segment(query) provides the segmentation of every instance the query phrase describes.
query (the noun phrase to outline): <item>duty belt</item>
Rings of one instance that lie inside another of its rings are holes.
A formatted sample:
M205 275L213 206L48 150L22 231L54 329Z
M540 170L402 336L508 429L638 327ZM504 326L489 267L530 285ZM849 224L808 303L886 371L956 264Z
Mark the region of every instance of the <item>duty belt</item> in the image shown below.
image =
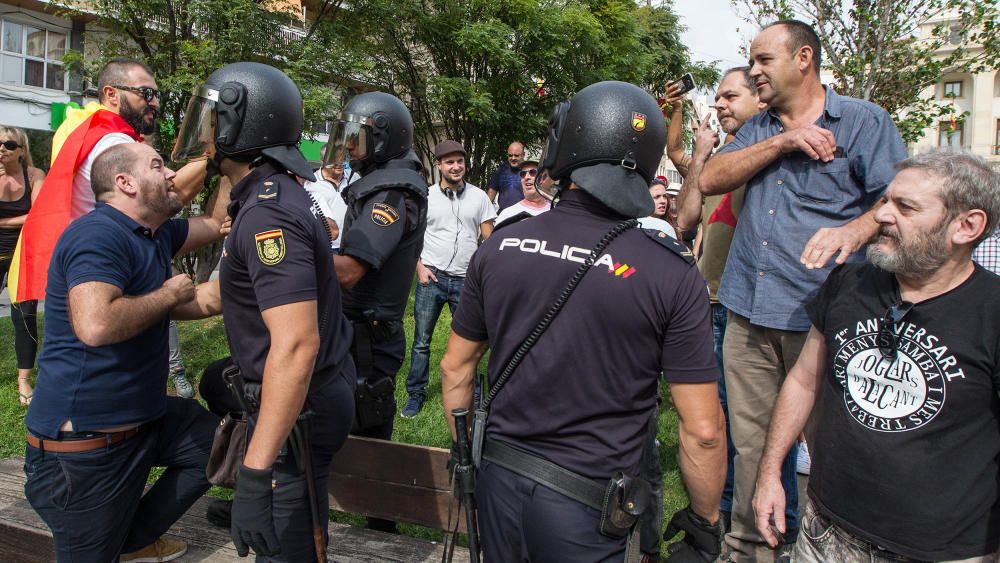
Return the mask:
M484 446L483 458L508 470L545 486L559 493L600 511L603 507L606 486L541 458L509 446L500 441L488 439Z

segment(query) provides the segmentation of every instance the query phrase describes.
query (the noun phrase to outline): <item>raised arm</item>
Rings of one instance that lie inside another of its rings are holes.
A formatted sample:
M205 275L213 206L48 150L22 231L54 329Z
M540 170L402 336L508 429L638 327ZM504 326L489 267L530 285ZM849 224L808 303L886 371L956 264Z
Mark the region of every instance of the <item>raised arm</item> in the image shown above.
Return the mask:
M182 254L214 241L219 240L223 237L222 229L227 217L227 209L230 202L230 194L231 184L227 178L221 176L217 189L210 197L203 215L188 219L188 235L178 254Z
M678 224L683 236L684 231L694 231L701 220L702 208L702 195L699 189L699 178L705 164L719 140L718 134L709 126L709 120L707 115L700 124L695 140L695 145L688 172L678 197Z
M664 98L665 102L670 106L672 110L667 132L667 156L681 175L687 177L692 156L687 155L683 139L683 130L684 126L683 109L685 94L678 94L682 84L677 83L667 84Z

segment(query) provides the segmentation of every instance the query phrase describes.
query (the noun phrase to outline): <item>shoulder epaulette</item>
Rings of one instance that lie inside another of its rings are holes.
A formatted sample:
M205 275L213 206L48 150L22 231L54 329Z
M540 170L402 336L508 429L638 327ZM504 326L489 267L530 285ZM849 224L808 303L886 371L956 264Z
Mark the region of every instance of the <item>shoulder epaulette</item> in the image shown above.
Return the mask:
M695 260L693 254L688 248L666 233L657 229L642 229L645 234L651 239L663 247L678 255L689 264L695 264Z
M278 201L280 193L280 187L278 183L269 179L264 181L258 189L256 199L259 201Z

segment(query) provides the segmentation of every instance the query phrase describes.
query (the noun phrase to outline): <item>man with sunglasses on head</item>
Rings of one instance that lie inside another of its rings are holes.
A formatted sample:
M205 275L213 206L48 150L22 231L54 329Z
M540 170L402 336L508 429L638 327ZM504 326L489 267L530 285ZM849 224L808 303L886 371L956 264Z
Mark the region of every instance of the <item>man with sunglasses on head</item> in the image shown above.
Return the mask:
M508 207L523 199L519 171L525 152L524 145L518 141L514 141L508 146L506 155L507 159L495 172L487 184L487 194L490 200L496 203L498 207L497 211L501 212Z
M901 162L882 205L874 214L879 236L867 251L868 263L845 264L834 269L807 309L812 325L801 354L780 390L759 468L753 504L758 532L774 547L784 529L784 496L779 477L781 462L811 414L818 419L809 486L809 504L801 522L793 559L805 563L829 561L997 561L1000 538L1000 399L1000 348L1000 279L970 260L974 247L994 230L1000 216L1000 177L984 159L964 152L929 152Z

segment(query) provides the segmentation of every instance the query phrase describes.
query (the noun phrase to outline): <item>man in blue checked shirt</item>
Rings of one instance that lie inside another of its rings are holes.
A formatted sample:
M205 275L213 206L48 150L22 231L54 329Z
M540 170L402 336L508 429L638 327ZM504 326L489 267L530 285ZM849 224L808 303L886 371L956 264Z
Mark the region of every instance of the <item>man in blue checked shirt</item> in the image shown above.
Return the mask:
M878 230L873 215L895 173L894 165L908 156L900 136L888 113L872 103L843 96L822 85L819 77L821 45L813 28L796 20L783 20L765 27L751 45L751 72L761 101L771 108L746 122L734 140L707 162L700 179L700 190L707 195L726 193L746 183L746 199L717 296L730 311L724 347L725 376L729 396L732 438L737 450L732 528L725 538L724 561L771 561L776 557L756 530L751 500L763 443L779 388L800 352L810 325L804 305L813 298L835 263L864 260L860 251ZM793 543L797 530L790 530L779 549Z

